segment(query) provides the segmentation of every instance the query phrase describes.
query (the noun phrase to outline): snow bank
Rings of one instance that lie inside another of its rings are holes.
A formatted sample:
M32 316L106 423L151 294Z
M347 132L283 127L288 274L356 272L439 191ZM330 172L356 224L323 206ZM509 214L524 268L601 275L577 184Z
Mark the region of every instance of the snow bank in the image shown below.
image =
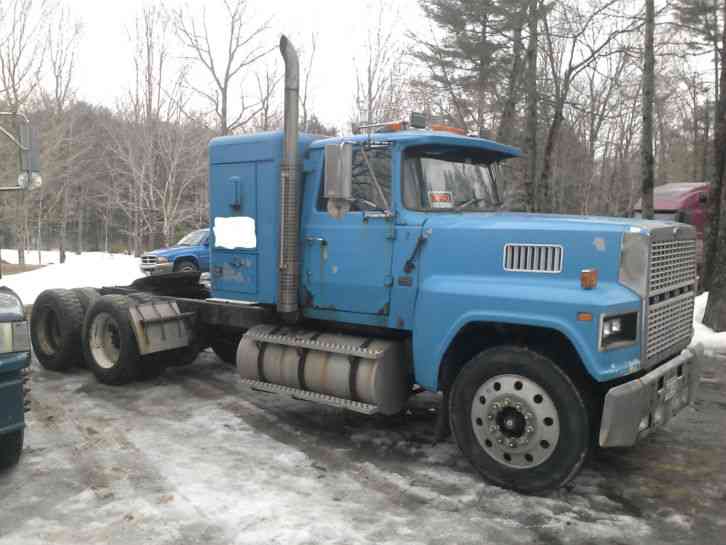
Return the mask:
M45 265L55 263L59 263L59 250L41 250L40 253L36 250L25 250L25 263L28 265ZM4 248L0 250L0 259L6 263L13 264L18 264L18 253L16 249L6 249ZM74 254L70 252L66 252L67 257Z
M692 346L700 342L707 352L716 353L726 356L726 332L722 332L716 333L702 323L703 318L708 298L707 292L700 295L695 299L694 318L694 336L692 342Z
M96 287L119 285L127 285L142 276L139 266L139 260L132 256L121 254L110 254L99 252L89 252L78 255L67 253L67 258L64 264L57 263L32 271L4 276L0 283L14 290L26 305L33 303L38 295L45 289L56 288ZM2 256L4 260L6 250L2 250Z

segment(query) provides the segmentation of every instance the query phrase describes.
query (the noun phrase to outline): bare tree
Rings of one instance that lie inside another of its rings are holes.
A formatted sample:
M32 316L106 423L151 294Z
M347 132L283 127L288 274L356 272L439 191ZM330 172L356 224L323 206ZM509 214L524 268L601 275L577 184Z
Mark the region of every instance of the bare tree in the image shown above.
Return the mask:
M231 104L232 94L239 79L243 77L245 70L251 67L272 49L263 46L260 41L269 27L267 22L253 24L247 0L223 0L227 24L224 29L216 28L210 32L207 20L206 7L202 9L201 16L199 20L182 9L178 9L173 12L174 27L179 38L183 44L191 53L189 58L202 68L211 79L213 91L208 90L197 85L188 84L196 93L210 104L220 134L226 135L243 127L253 119L259 110L259 104L247 105L243 94L240 100L240 107L235 109ZM217 39L224 43L224 47L214 48L213 43Z
M398 40L393 22L397 16L393 3L388 0L379 0L376 9L376 21L372 28L368 29L360 57L355 62L355 78L356 84L355 99L358 122L369 123L400 116L403 99L403 87L400 77L401 59L403 52Z
M726 91L726 43L726 23L722 32L720 87L718 110L718 122L716 127L715 150L715 177L710 189L710 230L707 241L706 258L706 285L710 291L703 321L707 325L718 331L726 331L726 247L723 243L726 238L726 207L723 202L724 194L723 186L726 175ZM723 20L726 21L726 4L723 5Z
M641 151L642 185L642 214L644 218L650 219L654 218L653 201L654 171L653 138L653 109L655 89L655 60L654 43L655 13L654 0L645 0L646 9L643 80L642 117Z
M37 88L45 44L43 37L42 26L49 13L49 9L43 0L11 0L6 7L0 22L0 82L6 107L13 115L21 111ZM29 232L25 192L17 192L15 196L16 202L16 234L19 264L25 264L24 254ZM16 122L13 127L14 134L18 135L18 127ZM20 165L20 153L16 157Z

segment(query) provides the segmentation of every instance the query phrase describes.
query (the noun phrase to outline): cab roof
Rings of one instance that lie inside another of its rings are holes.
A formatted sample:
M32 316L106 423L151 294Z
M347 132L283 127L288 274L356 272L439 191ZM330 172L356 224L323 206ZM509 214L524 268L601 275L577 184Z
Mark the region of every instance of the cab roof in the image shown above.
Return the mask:
M694 193L708 190L709 186L708 182L679 182L677 183L669 183L658 186L654 188L654 209L665 211L677 210L683 205L685 200ZM642 207L642 198L634 205L634 210L640 211Z
M406 146L417 146L440 145L472 148L481 151L493 153L502 157L518 157L522 155L520 149L483 138L465 136L442 131L414 130L365 134L328 138L314 141L311 145L311 149L320 148L328 144L334 144L343 142L358 143L383 143L387 142L396 143Z

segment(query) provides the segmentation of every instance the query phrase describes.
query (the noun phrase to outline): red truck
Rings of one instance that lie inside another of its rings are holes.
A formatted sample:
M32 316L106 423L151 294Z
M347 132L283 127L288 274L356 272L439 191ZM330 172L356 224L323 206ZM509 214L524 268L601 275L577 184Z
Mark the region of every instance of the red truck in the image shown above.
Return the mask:
M707 222L707 206L709 191L709 184L704 182L693 182L689 183L670 183L659 186L654 189L654 219L676 221L694 226L697 232L697 266L699 278L701 277L704 259L703 247L704 235L704 229ZM639 199L634 208L634 217L642 217L642 204Z

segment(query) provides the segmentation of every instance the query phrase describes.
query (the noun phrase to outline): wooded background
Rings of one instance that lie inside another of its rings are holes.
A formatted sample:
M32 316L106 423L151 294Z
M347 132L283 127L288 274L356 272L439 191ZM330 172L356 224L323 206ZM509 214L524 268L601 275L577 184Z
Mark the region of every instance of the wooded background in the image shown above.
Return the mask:
M55 4L38 0L0 0L0 109L25 112L41 134L44 187L30 194L0 194L0 246L28 250L57 247L75 251L98 250L139 252L173 242L190 229L207 225L206 145L214 135L276 129L281 124L281 72L274 19L259 21L254 15L254 0L215 0L226 12L226 26L212 30L229 47L214 51L204 12L152 3L138 13L135 27L128 30L136 52L128 61L136 71L115 108L77 100L83 82L74 77L81 28L71 2ZM369 2L376 16L350 66L340 69L356 81L349 122L406 118L410 111L419 111L476 134L523 148L526 156L504 171L507 204L516 210L628 216L641 194L644 119L649 94L644 84L647 6L653 0L419 0L428 28L426 32L408 30L394 0ZM655 183L713 180L716 169L713 143L718 116L723 6L720 0L674 0L654 3L654 67L652 143ZM311 107L311 80L315 78L317 38L302 31L295 41L302 54L301 124L305 131L328 134L347 133L351 126L324 127ZM4 185L14 182L18 153L5 143L0 146ZM241 96L238 92L243 80L249 82Z

